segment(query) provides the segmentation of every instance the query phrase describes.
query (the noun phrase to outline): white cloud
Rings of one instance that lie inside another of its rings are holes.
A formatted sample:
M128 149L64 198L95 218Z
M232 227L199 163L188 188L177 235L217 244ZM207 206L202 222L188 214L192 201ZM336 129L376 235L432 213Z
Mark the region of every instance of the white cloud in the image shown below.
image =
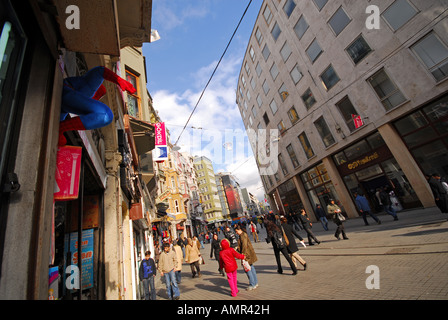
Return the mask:
M229 58L222 61L214 76L199 103L195 112L191 118L179 141L178 145L185 151L193 155L206 156L214 162L215 171L231 172L236 169L234 174L243 188L245 187L261 201L264 196L264 192L255 161L249 144L236 100L235 90L241 65L241 58ZM199 70L190 77L193 79L192 88L182 92L171 92L167 90L163 90L152 93L155 108L169 130L171 143L175 144L215 67L217 62L215 61ZM232 150L225 150L222 144L231 142ZM194 129L190 127L201 128L203 129Z

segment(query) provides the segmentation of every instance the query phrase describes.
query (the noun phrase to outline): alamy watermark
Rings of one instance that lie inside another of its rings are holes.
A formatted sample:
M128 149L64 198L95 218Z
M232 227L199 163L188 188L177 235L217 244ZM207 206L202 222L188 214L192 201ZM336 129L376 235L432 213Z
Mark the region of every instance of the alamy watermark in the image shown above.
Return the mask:
M365 273L370 274L367 278L365 282L366 288L370 290L373 289L380 289L380 271L378 266L374 265L368 265L366 269Z
M372 29L376 29L376 30L380 29L380 10L378 6L374 5L368 5L366 9L365 13L369 15L366 20L365 24L367 29L372 30Z

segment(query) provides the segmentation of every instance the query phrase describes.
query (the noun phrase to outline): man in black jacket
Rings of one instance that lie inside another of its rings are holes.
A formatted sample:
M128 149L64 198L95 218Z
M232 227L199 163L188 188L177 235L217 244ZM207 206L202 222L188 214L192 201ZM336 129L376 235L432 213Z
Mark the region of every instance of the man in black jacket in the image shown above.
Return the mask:
M229 241L230 242L230 246L235 249L238 245L238 240L236 235L234 231L229 228L231 227L227 226L225 228L224 235Z
M448 213L448 199L447 192L442 184L440 179L441 179L439 174L435 173L433 173L430 178L428 182L430 186L434 196L437 207L438 206L442 213Z
M145 255L145 259L143 259L140 265L139 272L139 277L141 282L143 283L145 295L145 300L156 300L156 293L155 288L154 281L157 271L154 260L151 257L151 252L146 250Z
M306 247L302 237L300 235L291 225L287 223L287 219L283 217L279 220L281 220L281 226L283 229L285 235L288 240L287 250L295 266L297 267L297 263L296 260L297 260L301 263L304 268L305 271L307 267L306 261L298 254L298 249L294 236L296 236L304 247Z
M308 238L308 245L314 245L313 240L318 244L320 244L320 241L316 238L311 229L312 228L312 224L308 217L307 217L306 213L304 209L301 209L301 212L299 216L298 217L301 222L302 225L307 234Z

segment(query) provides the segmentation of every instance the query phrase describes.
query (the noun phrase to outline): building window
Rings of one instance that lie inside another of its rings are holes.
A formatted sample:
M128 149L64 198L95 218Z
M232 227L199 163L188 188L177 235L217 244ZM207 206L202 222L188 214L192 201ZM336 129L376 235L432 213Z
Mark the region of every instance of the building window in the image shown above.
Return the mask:
M417 10L406 0L396 0L393 4L382 13L382 15L386 21L387 21L391 28L395 31L405 24L413 17L417 14Z
M317 43L317 39L314 39L312 43L310 45L306 50L306 52L312 62L314 63L321 54L322 52L322 50L318 42Z
M325 146L325 147L329 147L329 146L334 144L335 140L324 118L320 117L319 119L314 122L315 125L319 134L320 135Z
M256 68L256 72L259 78L260 74L261 76L262 70L262 69L259 63L257 63Z
M252 62L256 61L255 60L255 52L252 46L251 45L249 52Z
M302 96L301 96L304 103L307 109L311 108L316 102L316 101L313 94L312 93L312 92L309 87Z
M246 86L246 81L244 75L242 75L241 78L241 84L242 82L244 89Z
M350 22L351 20L347 15L342 7L340 7L330 19L328 23L334 32L337 37Z
M267 95L267 94L270 90L269 86L267 82L267 81L266 79L263 83L263 85L262 85L264 93Z
M306 134L303 131L298 137L299 140L302 146L307 158L309 159L314 156L314 152L310 144Z
M281 100L284 102L289 95L289 93L284 83L283 83L279 89L278 91L280 96Z
M263 12L263 15L267 24L269 25L272 19L272 14L270 9L269 6L266 6Z
M256 84L254 77L252 77L250 83L253 90L255 90Z
M296 4L294 0L287 0L284 6L283 5L283 10L288 18L289 18L293 11L296 6Z
M297 158L294 150L291 144L289 144L286 148L287 151L294 168L296 168L300 165Z
M439 39L434 33L431 33L412 46L412 49L417 55L434 77L436 81L440 81L448 76L448 49Z
M270 104L270 108L273 114L274 116L276 112L277 112L278 108L276 103L274 99L273 99Z
M132 84L137 91L133 94L127 93L128 113L131 116L136 118L140 118L140 98L138 94L139 92L138 80L138 76L126 70L126 80Z
M249 90L246 91L247 100L250 101L251 99L251 95Z
M257 28L255 35L258 43L260 46L263 40L263 36L259 28Z
M265 43L265 45L262 51L263 56L265 60L266 62L267 60L268 59L270 55L270 51L267 45Z
M257 115L257 113L256 109L254 106L252 109L252 113L254 116L255 119Z
M298 116L297 112L294 107L291 107L288 111L287 113L290 120L292 124L294 124L299 120L299 116Z
M323 7L324 7L328 0L313 0L319 11L321 11Z
M295 84L297 84L303 76L298 66L299 65L295 65L293 69L291 70L290 75Z
M331 64L320 76L324 87L327 91L331 89L340 79L334 70L334 69Z
M280 53L284 62L286 62L291 54L291 50L286 41L285 43L280 51Z
M368 80L371 85L380 99L385 109L388 111L401 104L406 100L401 92L392 81L386 73L384 69L378 72L370 78Z
M252 117L250 115L249 118L250 127L252 127L253 123Z
M355 64L357 64L372 51L370 47L362 36L361 34L352 44L348 46L346 50L349 55Z
M283 154L279 154L278 156L278 160L284 176L288 175L288 171L282 155Z
M262 99L260 95L259 96L258 94L256 99L259 107L263 106L262 105Z
M265 112L263 116L264 121L266 125L268 125L270 121L268 116L266 112Z
M282 120L278 123L277 127L281 135L282 134L286 131L286 128Z
M345 121L348 128L349 128L350 132L352 132L357 129L354 122L354 116L358 116L357 112L348 97L346 97L343 99L338 103L336 105Z
M271 34L274 40L277 41L277 40L281 33L281 31L280 27L279 27L277 22L276 21L272 30L271 29Z
M244 64L247 75L250 76L251 72L250 68L249 67L248 63L246 60L245 64Z
M299 19L294 27L294 29L295 33L299 40L303 37L304 34L307 30L309 26L303 15L299 18Z
M279 73L278 69L275 63L275 61L270 69L270 73L272 77L273 81L274 79L274 82L277 77Z

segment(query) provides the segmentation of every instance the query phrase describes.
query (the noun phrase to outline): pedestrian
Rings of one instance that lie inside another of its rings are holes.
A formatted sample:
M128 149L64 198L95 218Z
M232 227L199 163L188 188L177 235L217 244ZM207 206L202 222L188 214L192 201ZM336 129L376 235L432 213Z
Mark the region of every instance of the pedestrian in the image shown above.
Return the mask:
M178 240L177 240L173 242L173 250L175 251L177 259L177 263L174 270L175 270L175 274L177 282L177 284L180 284L181 282L181 277L183 258L183 253Z
M155 252L154 251L155 257L155 262L158 267L158 265L161 252L160 245L159 246L159 241L156 241L154 250Z
M210 259L212 259L214 254L216 261L218 261L218 271L223 277L224 275L224 273L221 267L220 268L219 257L219 253L221 250L220 242L218 238L218 234L214 233L212 237L211 246Z
M306 213L304 209L301 209L300 214L298 217L301 223L303 228L307 234L308 240L308 245L314 245L313 240L318 244L320 244L320 242L316 237L312 231L312 224Z
M199 268L199 263L201 256L199 248L196 242L195 242L190 238L188 238L188 244L186 248L186 253L185 262L189 263L190 265L191 270L192 274L192 278L195 278L197 272L199 278L200 276L201 278L200 266Z
M303 266L305 271L307 269L307 265L305 260L298 254L298 248L295 240L294 235L298 238L301 244L305 247L306 247L302 237L300 235L291 225L287 223L287 219L285 218L281 218L282 227L284 231L285 235L288 240L289 244L287 246L287 250L293 262L297 269L297 260Z
M433 193L435 202L437 206L441 211L443 213L448 213L448 205L447 192L442 183L441 184L441 179L439 174L437 173L433 173L430 178L428 182Z
M229 240L225 238L225 239L221 240L221 247L222 249L219 254L220 268L225 270L231 291L231 296L235 297L239 291L237 285L237 269L238 267L235 258L243 260L245 256L235 251L235 249L230 246Z
M280 259L280 251L288 262L290 266L293 271L293 275L297 275L297 269L288 253L286 246L290 243L287 243L288 240L283 235L282 229L278 226L271 220L265 220L265 224L267 232L268 237L267 238L267 242L272 244L277 264L278 269L277 270L278 273L282 274L283 272Z
M251 231L253 238L254 242L258 242L259 241L258 236L258 231L256 226L253 221L251 221L249 227ZM237 233L238 235L238 232Z
M180 296L179 288L177 283L174 270L177 263L177 257L175 252L170 247L170 243L164 243L164 251L160 255L160 257L158 269L162 277L164 277L167 291L168 298L170 299L179 300Z
M249 287L245 290L249 291L258 288L258 281L256 272L254 264L258 259L254 249L246 232L244 228L237 227L235 230L239 237L238 242L238 249L237 251L245 256L245 260L250 264L250 270L245 272L249 280Z
M338 240L340 240L339 235L342 234L344 240L348 240L349 239L346 235L345 230L343 223L345 221L345 217L342 215L342 211L338 205L336 204L334 199L329 199L329 203L330 202L327 206L327 210L328 214L332 217L333 221L337 226L337 227L336 231L334 235L337 239Z
M145 255L145 259L143 259L140 265L139 272L139 278L143 285L144 289L145 296L145 300L156 300L156 294L154 281L157 271L155 264L155 262L151 257L151 252L146 250Z
M198 237L198 238L200 245L200 249L204 249L204 234L205 233L201 232Z
M398 219L396 211L393 207L392 205L392 201L391 200L386 186L382 189L380 189L379 195L381 202L382 205L386 213L392 216L393 216L394 220L395 221L399 220Z
M325 211L323 209L320 205L321 204L316 204L316 215L319 219L320 220L323 227L325 231L327 231L329 230L328 226L328 222Z
M224 234L225 238L229 240L230 246L235 249L238 245L237 237L234 231L232 231L230 227L227 225L225 228Z
M362 215L362 217L366 226L370 224L367 221L367 214L371 216L377 223L377 224L381 224L381 223L380 219L373 214L369 205L368 201L363 195L359 194L356 192L354 192L355 202L358 209Z

